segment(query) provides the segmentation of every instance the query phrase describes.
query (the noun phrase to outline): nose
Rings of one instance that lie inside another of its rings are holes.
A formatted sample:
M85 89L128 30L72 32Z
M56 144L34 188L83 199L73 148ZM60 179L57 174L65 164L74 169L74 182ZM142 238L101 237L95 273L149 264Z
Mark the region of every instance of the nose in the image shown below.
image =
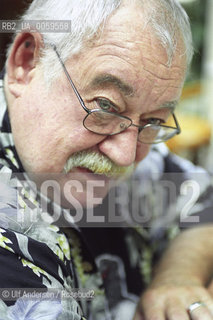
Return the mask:
M99 150L109 158L115 163L118 165L123 166L128 166L134 163L136 159L137 145L138 133L138 129L133 127L131 127L125 131L115 135L109 136L108 136L103 140L99 143Z

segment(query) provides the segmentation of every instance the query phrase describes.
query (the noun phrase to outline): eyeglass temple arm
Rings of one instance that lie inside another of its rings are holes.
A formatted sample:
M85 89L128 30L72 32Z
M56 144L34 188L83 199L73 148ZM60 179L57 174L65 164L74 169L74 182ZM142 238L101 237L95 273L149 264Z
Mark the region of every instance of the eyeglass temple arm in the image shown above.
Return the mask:
M181 133L181 129L176 117L173 111L173 118L174 120L178 131L177 134L180 134Z
M86 112L90 112L89 111L85 105L84 102L81 97L70 76L59 54L55 45L52 45L52 46L54 50L57 55L60 62L69 81L79 101L81 105L84 109Z

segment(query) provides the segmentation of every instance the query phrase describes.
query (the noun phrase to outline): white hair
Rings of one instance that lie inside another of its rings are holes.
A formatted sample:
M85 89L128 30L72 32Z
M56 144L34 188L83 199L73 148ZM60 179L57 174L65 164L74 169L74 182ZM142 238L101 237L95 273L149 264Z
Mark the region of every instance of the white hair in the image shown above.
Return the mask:
M72 55L79 53L84 46L86 42L97 36L99 31L104 29L107 18L118 9L125 0L38 0L34 0L26 12L21 18L21 20L71 20L71 32L67 33L50 33L46 32L42 33L44 46L41 50L40 62L44 70L45 78L49 83L60 74L61 68L54 50L47 44L54 44L60 54L63 61L65 61ZM168 58L168 63L170 64L175 53L177 42L181 35L185 48L185 52L183 52L186 56L187 66L191 62L193 51L191 31L188 16L177 0L135 0L140 3L145 14L143 23L152 27L153 31L160 42L167 52ZM8 53L10 52L10 47Z

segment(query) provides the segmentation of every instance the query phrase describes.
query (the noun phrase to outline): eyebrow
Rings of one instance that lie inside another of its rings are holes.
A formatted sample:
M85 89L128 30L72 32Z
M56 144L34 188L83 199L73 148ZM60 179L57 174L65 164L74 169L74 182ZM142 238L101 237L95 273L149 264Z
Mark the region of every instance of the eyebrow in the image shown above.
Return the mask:
M159 109L161 109L166 108L171 109L171 110L173 113L178 103L178 101L176 100L172 101L166 102L165 103L161 105Z
M89 88L98 88L96 87L102 88L106 86L107 85L113 85L119 89L125 96L130 96L134 95L134 91L133 87L123 81L119 78L113 75L109 74L102 74L100 75L99 75L94 78L89 86Z
M93 79L89 85L89 89L97 88L103 88L107 85L113 85L117 87L125 96L132 96L134 95L134 91L133 87L123 81L119 78L113 75L109 74L100 74ZM174 112L176 105L177 107L178 101L176 100L172 101L166 102L165 103L161 105L159 109L167 108Z

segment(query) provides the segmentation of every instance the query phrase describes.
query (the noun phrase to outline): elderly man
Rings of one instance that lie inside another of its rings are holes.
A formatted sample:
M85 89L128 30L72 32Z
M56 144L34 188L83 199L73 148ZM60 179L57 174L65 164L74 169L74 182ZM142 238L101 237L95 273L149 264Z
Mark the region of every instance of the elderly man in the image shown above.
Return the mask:
M1 272L0 280L1 288L14 288L2 291L0 319L44 318L51 319L129 319L190 319L211 319L211 297L204 288L211 274L212 262L209 253L212 243L206 240L212 229L206 227L185 232L173 243L160 264L152 285L142 298L134 315L135 306L146 280L146 264L155 245L144 228L134 225L130 228L102 228L103 215L92 220L100 223L101 228L80 228L75 224L85 217L82 210L83 205L88 210L85 222L92 215L91 208L105 197L112 185L111 179L118 181L129 176L140 161L146 157L152 144L168 140L181 131L173 110L180 96L187 69L192 56L191 35L186 14L175 0L137 0L133 1L103 0L62 1L48 0L34 0L23 18L29 26L33 20L71 20L71 31L66 33L36 32L33 26L16 35L9 50L1 96L1 176L2 184L0 246ZM23 299L26 292L19 288L40 288L40 294L48 288L55 296ZM161 152L162 148L156 150L158 165L170 156ZM140 177L141 163L136 174ZM148 158L150 169L154 162ZM60 220L63 212L66 222ZM56 224L58 212L60 217Z

